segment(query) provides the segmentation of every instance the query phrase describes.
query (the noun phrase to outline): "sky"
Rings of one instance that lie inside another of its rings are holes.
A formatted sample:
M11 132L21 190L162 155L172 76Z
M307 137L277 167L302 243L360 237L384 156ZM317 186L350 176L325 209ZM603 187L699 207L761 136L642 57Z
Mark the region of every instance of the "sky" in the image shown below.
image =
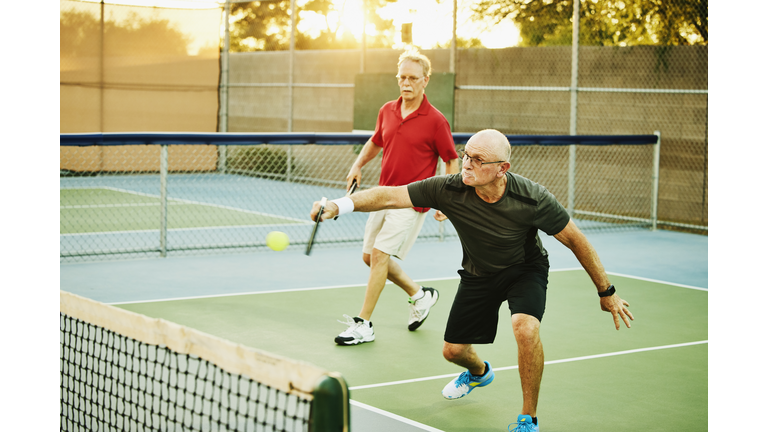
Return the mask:
M379 12L383 19L393 19L395 28L399 29L403 23L409 22L413 23L413 44L426 49L431 48L437 43L445 44L450 41L452 30L452 15L453 1L442 0L439 5L436 0L400 0L386 6ZM506 21L494 27L492 32L484 31L479 24L470 21L469 1L459 2L459 9L457 19L457 36L465 39L478 38L486 48L503 48L517 45L519 34L516 26L510 21ZM340 18L342 27L358 37L362 34L362 0L346 0L342 16L335 14L328 17L331 25L335 25ZM191 8L218 8L222 1L200 0L114 0L107 3L162 7ZM325 17L317 14L303 13L299 31L311 33L325 27ZM179 29L186 33L194 33L195 23L179 23ZM345 0L334 0L340 11ZM398 40L393 48L402 48L398 33ZM83 0L89 2L99 3L99 0ZM297 0L298 4L302 4L308 0Z

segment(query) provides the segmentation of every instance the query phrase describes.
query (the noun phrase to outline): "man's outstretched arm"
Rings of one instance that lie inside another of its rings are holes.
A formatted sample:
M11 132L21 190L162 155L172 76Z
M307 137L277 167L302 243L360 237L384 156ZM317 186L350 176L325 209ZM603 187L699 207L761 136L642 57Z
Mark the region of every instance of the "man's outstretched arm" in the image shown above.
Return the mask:
M588 240L571 219L564 229L559 233L554 236L557 240L570 249L590 276L599 293L605 292L611 285L611 284L597 253ZM615 294L605 297L600 297L601 309L611 313L617 330L620 330L620 319L624 321L625 325L630 328L630 320L635 320L632 314L628 309L629 303Z
M358 192L347 198L351 200L354 206L354 211L359 212L371 212L386 209L409 208L413 206L406 186L400 186L392 187L382 186ZM339 214L339 207L335 202L329 201L326 206L322 216L323 221L334 217ZM315 220L320 204L317 200L313 205L310 215L310 220Z

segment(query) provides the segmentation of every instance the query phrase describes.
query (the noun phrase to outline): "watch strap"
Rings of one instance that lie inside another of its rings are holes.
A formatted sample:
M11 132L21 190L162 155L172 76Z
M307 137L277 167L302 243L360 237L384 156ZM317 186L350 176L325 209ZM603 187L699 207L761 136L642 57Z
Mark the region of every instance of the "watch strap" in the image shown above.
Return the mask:
M606 290L602 292L598 292L598 296L601 297L608 297L612 296L615 292L616 290L614 286L615 285L610 285L607 290Z

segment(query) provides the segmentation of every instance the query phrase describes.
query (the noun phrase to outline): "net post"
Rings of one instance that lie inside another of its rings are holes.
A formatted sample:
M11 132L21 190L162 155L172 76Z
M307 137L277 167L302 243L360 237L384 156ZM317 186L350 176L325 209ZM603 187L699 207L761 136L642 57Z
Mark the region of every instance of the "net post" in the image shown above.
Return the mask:
M313 400L310 417L309 432L350 432L350 419L349 392L345 379L339 374L334 372L323 375L317 383L313 392Z
M653 162L652 185L651 220L652 224L651 228L653 232L657 229L658 215L659 187L660 159L660 149L661 135L660 131L654 131L654 135L657 135L657 140L653 147Z
M168 144L161 144L160 171L160 219L160 257L166 257L167 251L167 186L168 164Z

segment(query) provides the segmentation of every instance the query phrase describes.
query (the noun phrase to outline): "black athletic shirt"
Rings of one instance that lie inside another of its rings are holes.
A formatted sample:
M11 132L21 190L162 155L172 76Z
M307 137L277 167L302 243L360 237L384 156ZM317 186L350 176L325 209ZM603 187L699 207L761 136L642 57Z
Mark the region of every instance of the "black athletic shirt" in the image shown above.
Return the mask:
M539 229L550 235L555 235L564 229L570 219L566 210L546 188L526 178L507 172L507 188L503 197L495 203L487 203L476 194L475 188L464 184L460 173L434 177L410 184L407 187L413 206L430 207L441 210L449 219L458 233L463 249L462 267L471 274L481 276L491 275L511 266L530 262L547 255L538 235Z

